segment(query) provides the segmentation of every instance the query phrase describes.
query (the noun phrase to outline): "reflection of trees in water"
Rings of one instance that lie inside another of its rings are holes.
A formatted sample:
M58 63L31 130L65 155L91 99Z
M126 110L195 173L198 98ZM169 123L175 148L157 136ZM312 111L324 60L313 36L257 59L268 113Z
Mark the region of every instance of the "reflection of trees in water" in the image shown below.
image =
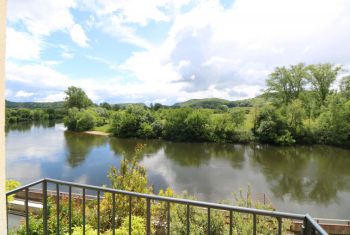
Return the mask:
M67 156L66 156L68 164L72 167L75 167L81 164L85 159L91 150L95 147L97 147L103 145L107 143L107 138L103 136L99 136L89 135L81 133L78 133L66 131L64 133L66 145L68 150Z
M14 131L25 132L30 131L33 124L32 122L19 122L17 123L12 123L5 125L5 132L8 133L10 131Z
M224 159L229 161L231 165L234 169L242 169L245 161L245 154L249 146L243 145L223 144L211 144L210 147L210 151L213 158Z
M203 164L206 164L211 158L216 159L223 159L228 160L231 164L233 168L237 169L241 169L245 160L244 154L246 146L240 145L224 144L208 143L175 143L167 142L165 145L165 153L167 157L171 159L175 162L182 166L191 166L198 167Z
M109 140L109 144L112 151L117 155L122 156L129 160L131 160L135 155L135 149L137 144L141 144L145 145L142 154L141 158L145 156L154 154L158 152L163 145L163 142L158 140L137 139L133 138L117 138L111 137ZM137 160L141 160L143 159L139 159Z
M210 159L211 155L210 148L208 148L208 144L204 143L205 144L195 143L178 143L166 142L164 146L164 150L166 157L170 159L175 162L181 166L191 166L198 167L203 164L204 164Z
M260 170L264 175L270 185L271 190L277 198L281 198L288 197L299 202L308 202L310 201L323 204L328 204L332 201L337 199L337 195L339 191L346 191L350 190L350 185L345 179L350 176L349 165L350 167L350 158L347 156L349 152L347 150L324 146L304 147L276 147L270 146L262 147L258 148L254 148L254 154L250 158L252 165Z
M14 123L6 123L5 127L5 131L6 135L9 131L16 131L25 132L30 131L32 127L41 127L45 128L54 127L56 122L54 121L56 120L43 120L39 121L26 121Z

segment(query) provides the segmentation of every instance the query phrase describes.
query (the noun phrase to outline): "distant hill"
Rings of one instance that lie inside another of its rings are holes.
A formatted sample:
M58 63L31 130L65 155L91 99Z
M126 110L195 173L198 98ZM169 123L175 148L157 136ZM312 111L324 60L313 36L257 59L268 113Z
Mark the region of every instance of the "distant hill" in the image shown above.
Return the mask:
M229 107L229 108L236 107L251 107L259 103L264 102L264 98L260 96L257 97L248 99L247 99L232 101L231 101L224 99L214 98L196 99L192 99L187 101L174 104L173 107L182 107L201 108L216 109L220 107L221 105L225 105Z
M30 108L28 109L41 108L46 109L51 108L55 109L57 108L61 108L64 106L64 102L63 101L55 102L15 102L6 100L5 102L6 108Z
M146 107L147 105L143 103L115 103L117 104L112 104L112 106L116 105L120 107L121 108L125 108L129 106L129 105L133 105L142 106Z

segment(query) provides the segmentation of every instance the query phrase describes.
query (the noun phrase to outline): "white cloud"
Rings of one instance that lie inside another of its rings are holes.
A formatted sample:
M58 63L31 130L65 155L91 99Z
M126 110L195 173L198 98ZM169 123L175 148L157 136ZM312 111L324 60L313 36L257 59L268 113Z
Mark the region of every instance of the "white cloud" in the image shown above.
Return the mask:
M71 82L67 76L58 72L50 67L39 64L30 64L21 66L13 63L7 62L6 65L6 81L17 82L23 85L40 88L44 90L47 88L64 89L68 86Z
M99 27L105 32L115 37L121 41L125 42L147 49L151 49L152 45L144 39L136 35L135 30L132 28L128 26L123 25L121 16L109 16L111 17L106 17L101 19L98 24L98 28Z
M123 20L128 23L136 23L144 26L148 24L152 20L157 22L162 21L168 21L169 17L163 9L169 6L170 0L137 1L139 0L120 0L118 1L83 1L82 4L86 7L95 12L98 16L118 14L122 16Z
M73 42L77 43L80 47L88 47L88 39L84 31L80 25L78 24L74 24L70 30L70 35L71 37Z
M70 9L75 8L77 5L74 0L30 0L26 1L16 0L12 0L8 2L8 10L7 19L12 23L16 23L20 22L24 24L30 35L37 40L42 40L44 36L48 36L53 32L58 31L62 31L70 34L72 41L81 47L88 47L88 39L82 27L74 22L74 19Z
M28 33L24 32L17 31L10 27L7 27L6 36L7 37L6 42L6 56L7 58L11 58L23 60L32 60L39 59L40 56L42 40L34 37Z
M24 23L30 33L34 35L48 35L52 32L59 30L67 30L74 24L74 20L72 15L70 12L70 8L76 7L75 0L29 0L25 1L19 0L12 0L8 2L8 11L7 18L12 22L16 22L20 21Z
M21 90L17 92L16 91L15 97L18 98L26 98L31 97L36 94L32 92L28 92Z
M50 94L45 97L40 98L36 98L35 101L38 102L48 102L63 101L65 97L66 96L64 92L57 92L59 93Z

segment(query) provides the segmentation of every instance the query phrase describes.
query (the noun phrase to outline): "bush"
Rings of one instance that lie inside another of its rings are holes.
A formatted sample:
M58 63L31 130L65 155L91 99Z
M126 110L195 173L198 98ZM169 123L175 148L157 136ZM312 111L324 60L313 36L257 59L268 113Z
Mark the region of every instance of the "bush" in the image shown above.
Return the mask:
M68 110L68 114L64 119L64 125L71 131L84 131L91 130L95 125L95 120L92 114L85 110L80 111L76 108L73 108Z
M282 117L276 108L272 106L267 106L262 109L258 115L255 121L253 129L253 133L260 141L264 143L268 143L284 145L289 145L294 143L295 141L291 135L288 128L287 122Z

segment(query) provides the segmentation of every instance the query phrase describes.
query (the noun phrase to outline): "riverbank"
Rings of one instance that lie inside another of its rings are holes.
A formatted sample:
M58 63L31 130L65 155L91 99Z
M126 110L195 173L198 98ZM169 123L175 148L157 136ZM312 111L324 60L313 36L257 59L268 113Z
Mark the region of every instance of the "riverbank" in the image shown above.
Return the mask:
M109 133L100 131L96 131L92 130L93 131L85 131L82 133L91 135L104 136L111 136L112 134L113 133Z

